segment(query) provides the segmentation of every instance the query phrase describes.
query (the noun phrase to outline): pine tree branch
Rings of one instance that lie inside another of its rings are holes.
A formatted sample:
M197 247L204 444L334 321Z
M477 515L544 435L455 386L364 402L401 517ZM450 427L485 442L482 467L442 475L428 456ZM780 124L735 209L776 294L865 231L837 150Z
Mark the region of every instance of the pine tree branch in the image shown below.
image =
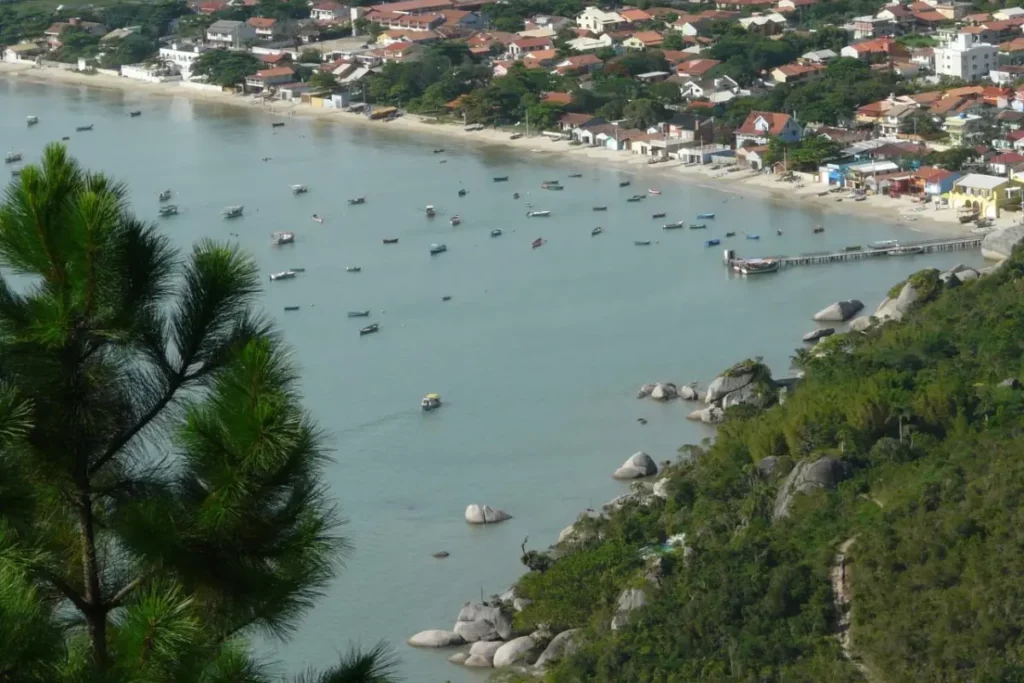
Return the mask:
M155 573L152 571L147 571L124 586L106 603L105 608L109 610L120 607L123 602L130 594L151 577Z
M74 604L77 609L84 613L89 609L89 606L78 592L60 577L46 570L37 570L39 574L43 579L51 584L63 595Z
M103 454L88 468L88 476L93 476L123 448L126 444L147 426L158 416L174 397L179 388L184 384L188 377L179 373L172 377L169 387L165 392L135 424L114 439Z

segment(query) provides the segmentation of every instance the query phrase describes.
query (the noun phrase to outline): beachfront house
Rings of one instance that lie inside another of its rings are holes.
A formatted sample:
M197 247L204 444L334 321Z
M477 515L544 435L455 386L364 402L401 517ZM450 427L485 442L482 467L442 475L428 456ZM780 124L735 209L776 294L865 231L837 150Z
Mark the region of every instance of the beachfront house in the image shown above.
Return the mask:
M4 62L32 61L37 56L41 54L43 50L37 43L31 42L19 43L21 44L12 45L4 49L2 56Z
M1019 204L1021 200L1021 186L1014 180L1002 177L980 174L968 174L955 181L948 195L949 204L953 209L963 212L972 212L982 217L997 219L1003 208L1012 204Z
M735 133L736 147L739 148L748 143L759 145L768 144L771 138L775 137L786 143L798 142L802 136L802 130L795 120L788 114L758 111L751 111L742 125Z
M206 41L215 47L236 48L242 47L245 43L256 39L255 29L249 26L245 22L232 20L217 20L207 28Z
M939 197L951 191L953 187L954 182L962 176L960 172L927 166L922 166L912 174L910 184L912 193L932 197Z
M258 71L254 74L247 77L245 82L246 88L256 91L263 91L269 88L289 83L294 80L294 71L291 67L283 66Z
M169 46L161 47L158 54L160 61L175 66L184 80L190 79L193 65L200 55L213 48L201 45L174 42Z
M264 41L271 41L278 40L286 36L291 25L287 22L271 17L251 17L246 21L246 25L254 31L257 40Z

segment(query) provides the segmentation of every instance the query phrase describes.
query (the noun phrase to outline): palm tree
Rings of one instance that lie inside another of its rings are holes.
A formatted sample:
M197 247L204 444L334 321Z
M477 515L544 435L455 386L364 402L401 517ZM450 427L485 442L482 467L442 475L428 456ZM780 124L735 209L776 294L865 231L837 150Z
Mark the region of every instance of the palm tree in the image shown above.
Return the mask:
M259 281L253 261L231 247L204 240L183 259L162 235L127 212L124 186L80 168L61 145L47 147L41 166L28 166L7 190L0 213L0 423L0 680L36 681L270 681L269 669L249 653L244 637L257 630L284 638L336 573L348 542L337 533L341 522L320 483L326 451L320 431L300 405L293 368L270 323L252 311ZM322 680L382 683L392 679L393 660L385 647L352 653Z

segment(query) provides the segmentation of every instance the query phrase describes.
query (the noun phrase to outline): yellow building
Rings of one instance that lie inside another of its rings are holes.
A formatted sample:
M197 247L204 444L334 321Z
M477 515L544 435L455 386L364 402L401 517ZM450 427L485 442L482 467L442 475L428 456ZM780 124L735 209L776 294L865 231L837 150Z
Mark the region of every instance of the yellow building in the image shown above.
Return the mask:
M964 213L973 212L980 216L993 219L998 218L1003 207L1013 204L1020 205L1022 187L1016 179L1012 180L1006 178L981 174L968 174L954 182L953 187L947 196L951 207Z

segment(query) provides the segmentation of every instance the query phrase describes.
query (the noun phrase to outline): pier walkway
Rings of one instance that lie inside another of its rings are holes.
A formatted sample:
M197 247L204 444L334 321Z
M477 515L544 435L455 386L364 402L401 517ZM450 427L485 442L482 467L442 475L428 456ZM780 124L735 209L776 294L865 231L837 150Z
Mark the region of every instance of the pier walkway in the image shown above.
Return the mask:
M761 257L765 260L777 261L781 268L810 265L817 265L848 262L888 256L895 251L897 256L914 249L916 253L930 253L980 248L983 237L972 235L958 238L943 238L909 242L902 242L889 248L871 248L851 247L841 251L831 252L816 252L790 256L785 255ZM725 264L731 268L735 263L745 260L736 256L732 250L727 250Z

